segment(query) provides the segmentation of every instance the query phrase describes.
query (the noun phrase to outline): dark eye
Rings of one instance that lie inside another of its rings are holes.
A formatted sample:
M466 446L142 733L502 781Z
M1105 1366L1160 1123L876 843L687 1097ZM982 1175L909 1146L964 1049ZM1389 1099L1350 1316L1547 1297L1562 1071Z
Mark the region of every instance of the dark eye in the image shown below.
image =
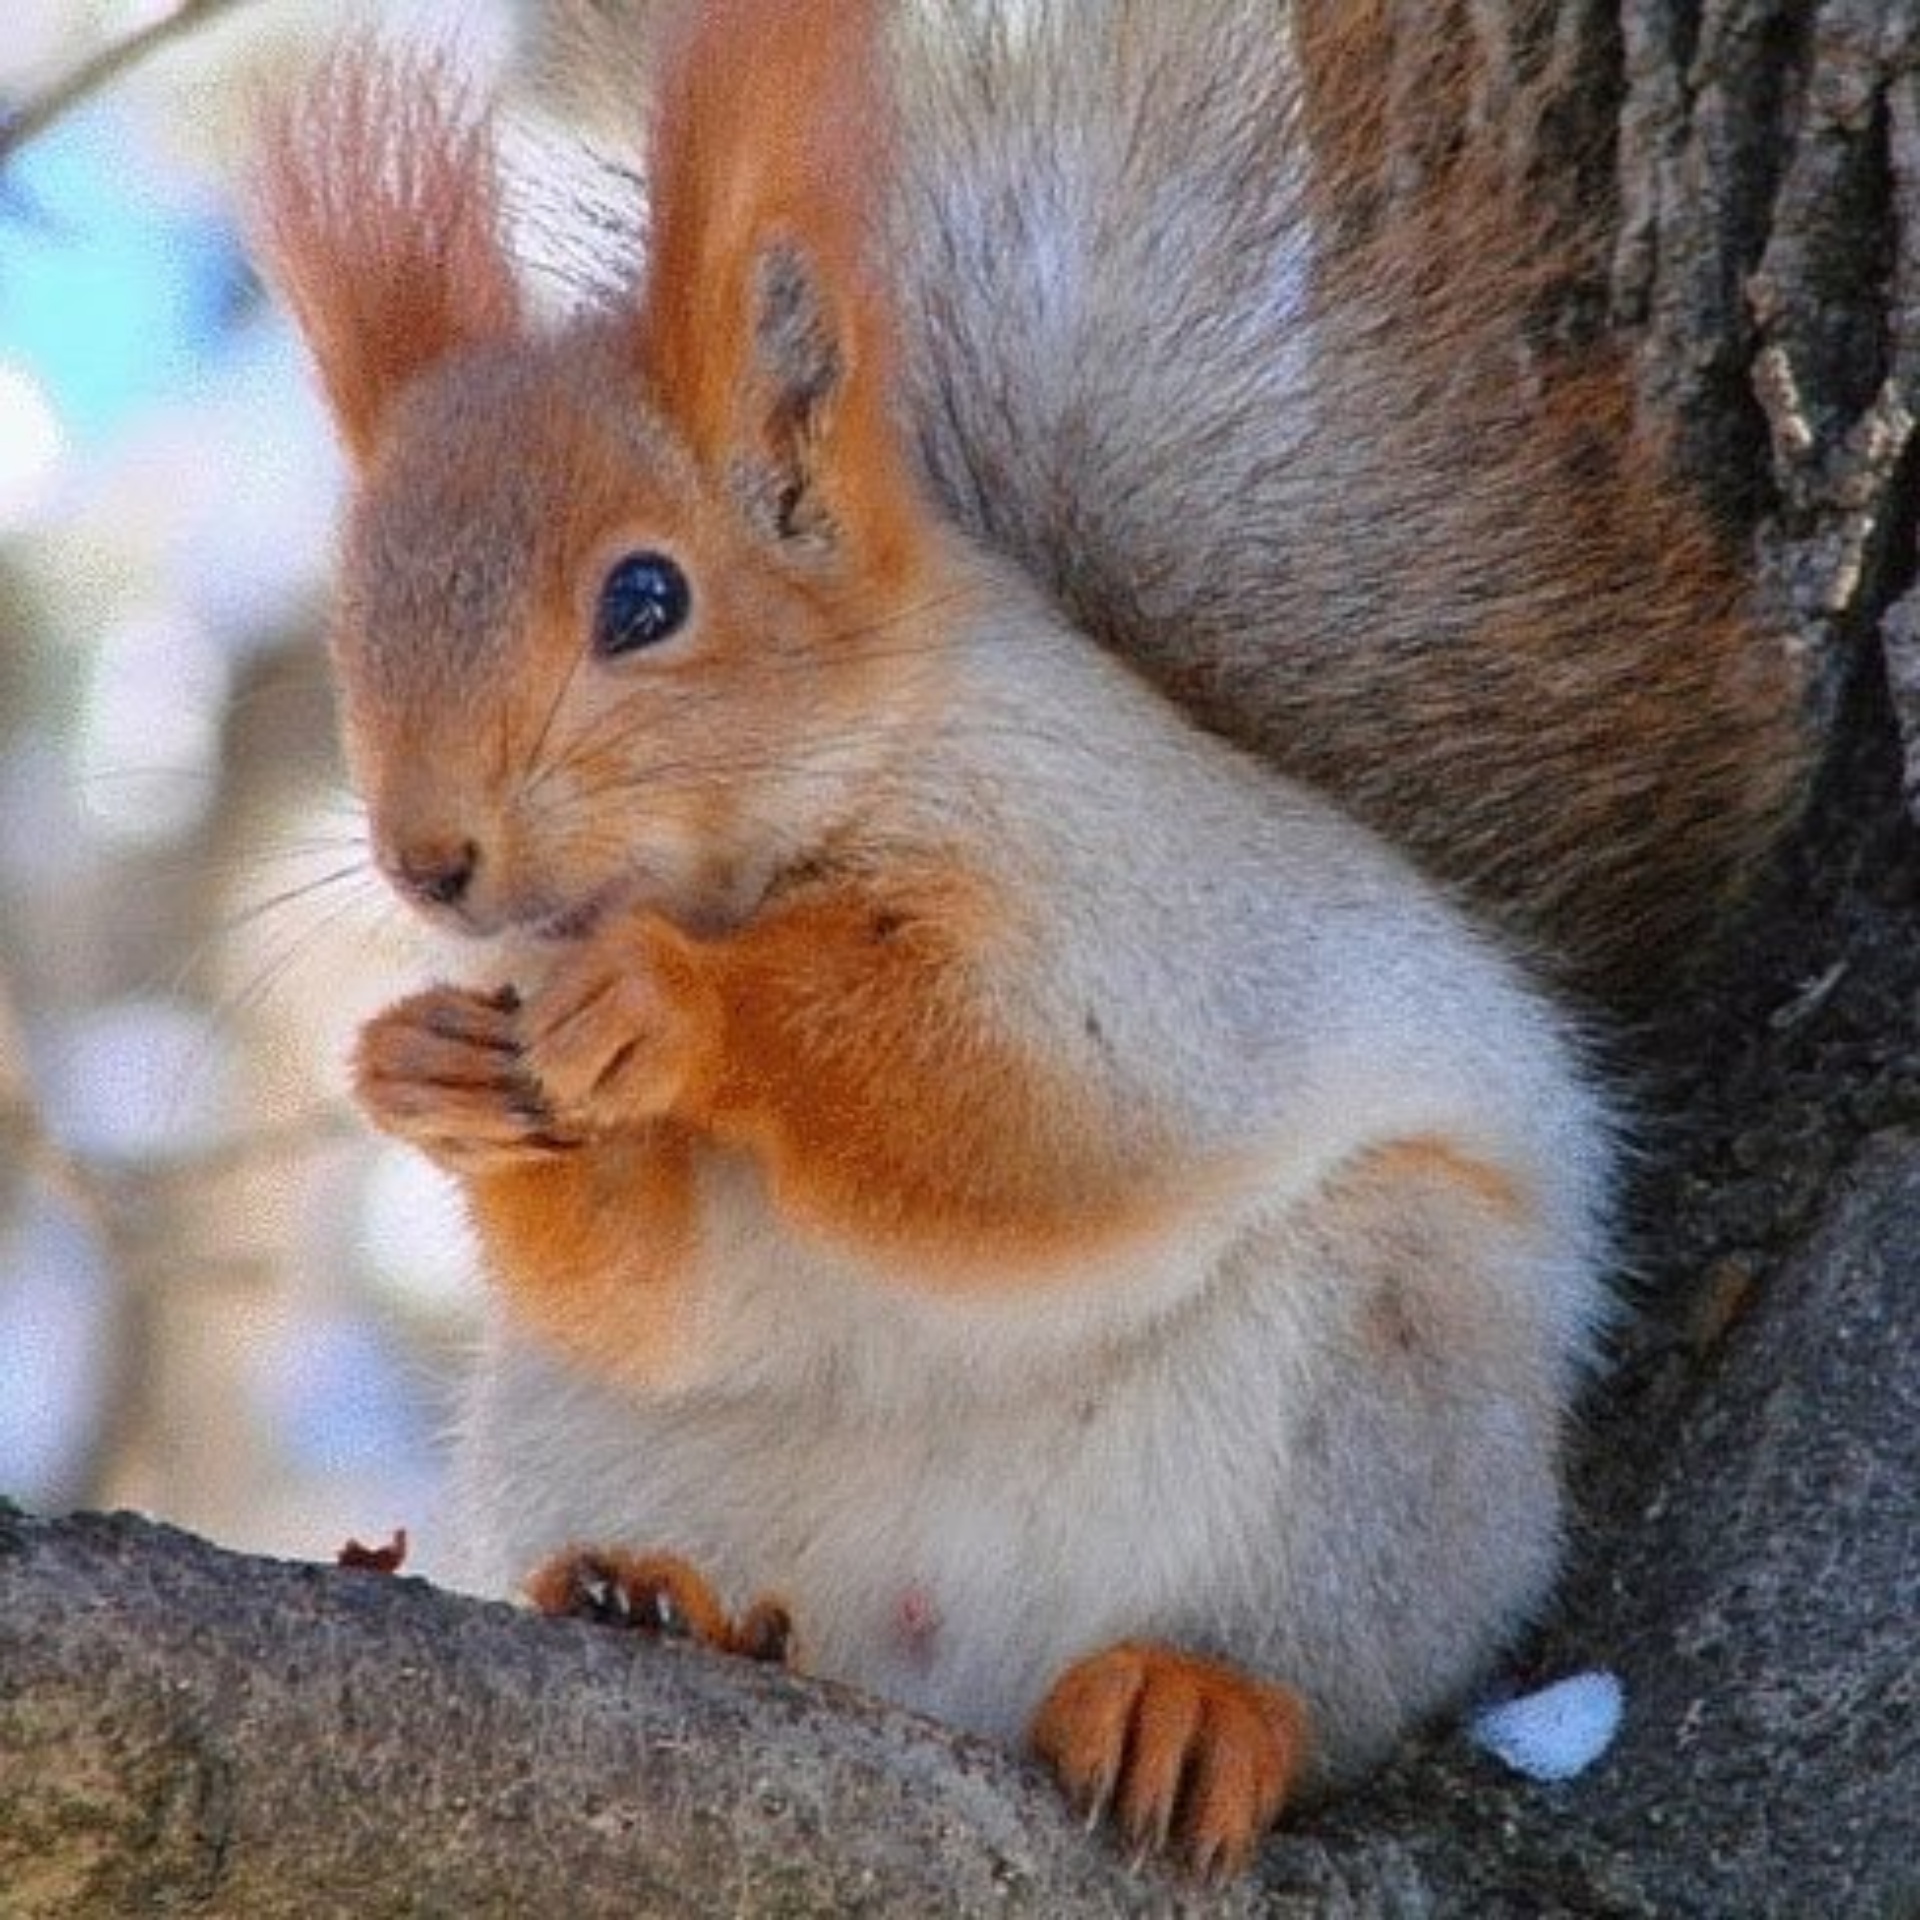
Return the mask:
M644 550L624 557L612 567L602 588L596 614L593 644L597 654L609 657L632 653L666 640L683 626L691 609L691 588L683 571L668 555Z

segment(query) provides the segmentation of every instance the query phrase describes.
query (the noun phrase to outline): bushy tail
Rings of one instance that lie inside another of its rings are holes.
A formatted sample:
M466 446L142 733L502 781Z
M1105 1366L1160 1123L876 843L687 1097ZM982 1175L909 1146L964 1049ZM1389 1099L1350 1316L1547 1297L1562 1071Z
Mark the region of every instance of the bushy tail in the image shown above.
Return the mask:
M1717 918L1777 835L1805 783L1799 676L1781 641L1754 630L1729 559L1632 425L1625 379L1599 356L1558 368L1524 346L1555 259L1543 222L1457 140L1469 77L1460 37L1440 37L1411 87L1394 81L1380 5L1241 0L1198 9L1145 0L922 1L940 23L901 64L914 140L898 211L911 410L940 492L971 530L1019 559L1090 633L1143 668L1206 724L1342 799L1576 979L1614 989L1662 972ZM1425 181L1394 181L1386 152L1425 159Z

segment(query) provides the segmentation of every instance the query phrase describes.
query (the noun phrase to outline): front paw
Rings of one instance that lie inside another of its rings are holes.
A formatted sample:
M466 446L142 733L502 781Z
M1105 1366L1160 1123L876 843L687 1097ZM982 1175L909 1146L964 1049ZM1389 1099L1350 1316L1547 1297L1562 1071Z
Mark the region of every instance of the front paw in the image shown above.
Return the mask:
M687 993L686 943L658 920L644 920L609 929L555 967L527 1010L524 1023L527 1066L556 1113L587 1132L607 1132L659 1119L672 1112L692 1074L704 1037L697 996Z
M580 1144L580 1134L562 1123L526 1062L519 1036L519 1003L510 989L491 995L447 986L414 994L378 1015L361 1030L352 1065L355 1096L376 1126L420 1149L444 1168L459 1174L485 1173L542 1162L567 1154Z
M1165 1855L1207 1880L1218 1881L1244 1870L1282 1805L1306 1758L1307 1712L1296 1696L1230 1667L1150 1643L1123 1643L1077 1662L1056 1682L1036 1717L1030 1736L1034 1752L1055 1772L1074 1807L1094 1825L1110 1818L1136 1856Z

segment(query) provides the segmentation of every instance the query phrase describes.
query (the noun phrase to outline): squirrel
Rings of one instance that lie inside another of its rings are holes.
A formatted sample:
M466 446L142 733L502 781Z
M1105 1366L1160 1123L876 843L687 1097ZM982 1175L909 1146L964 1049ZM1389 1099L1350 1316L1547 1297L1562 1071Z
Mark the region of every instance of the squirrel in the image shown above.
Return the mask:
M1736 578L1648 454L1609 444L1605 382L1509 391L1523 266L1489 289L1359 203L1357 119L1342 106L1365 43L1263 0L1191 8L1037 0L705 0L648 38L645 256L574 314L538 317L510 249L495 114L432 60L351 41L267 119L254 192L261 258L306 338L354 473L331 641L347 758L385 877L476 954L473 983L427 986L369 1022L353 1063L364 1110L459 1181L481 1245L493 1315L455 1459L455 1524L472 1583L846 1681L1040 1756L1082 1812L1205 1876L1239 1871L1285 1804L1356 1775L1468 1689L1545 1600L1560 1556L1564 1435L1608 1308L1618 1128L1567 986L1686 940L1759 857L1799 777L1792 671L1742 616Z

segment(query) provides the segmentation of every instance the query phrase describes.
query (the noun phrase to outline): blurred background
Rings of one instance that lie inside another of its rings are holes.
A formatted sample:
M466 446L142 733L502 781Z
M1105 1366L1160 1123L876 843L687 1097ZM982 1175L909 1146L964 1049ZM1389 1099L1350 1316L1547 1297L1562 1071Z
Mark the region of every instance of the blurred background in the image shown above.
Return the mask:
M0 1492L34 1508L133 1505L243 1548L317 1557L409 1527L416 1566L433 1566L434 1480L453 1378L478 1297L457 1207L425 1163L373 1141L344 1103L342 1061L356 1025L418 972L407 923L364 871L355 814L337 764L320 634L340 466L295 342L250 275L233 211L250 97L305 59L342 11L310 0L6 0L1 51L0 170ZM503 48L511 24L500 4L379 6L381 23L457 32L484 60ZM41 126L86 63L142 34L161 43Z

